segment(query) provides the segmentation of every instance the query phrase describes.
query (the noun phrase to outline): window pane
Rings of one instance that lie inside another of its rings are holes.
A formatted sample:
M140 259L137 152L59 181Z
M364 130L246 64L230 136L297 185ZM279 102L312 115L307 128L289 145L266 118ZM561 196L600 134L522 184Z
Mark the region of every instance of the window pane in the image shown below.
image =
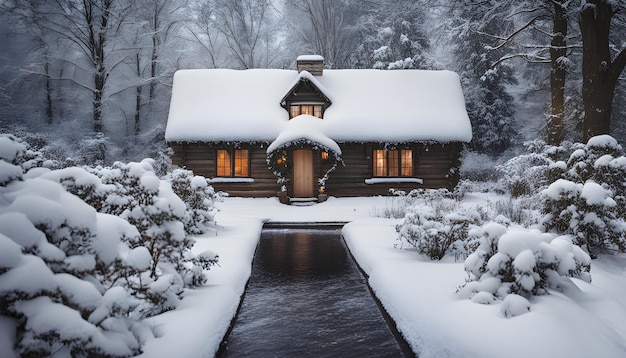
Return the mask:
M314 108L314 116L318 118L322 118L322 106L320 105L315 105Z
M301 105L301 113L304 114L309 115L313 115L313 106L311 105Z
M291 107L290 105L290 118L293 118L299 115L300 115L300 106L296 105L292 105Z
M248 150L235 150L235 163L234 168L235 172L235 176L241 176L245 177L249 176L249 169Z
M413 174L413 165L412 150L401 150L401 175L404 176L412 176Z
M388 153L389 169L388 176L399 176L399 151L397 150L392 150L387 152Z
M221 176L226 177L231 176L231 158L230 153L226 150L217 150L217 176Z
M386 176L387 172L387 165L385 156L385 152L384 150L376 149L378 150L373 150L373 175L376 176Z

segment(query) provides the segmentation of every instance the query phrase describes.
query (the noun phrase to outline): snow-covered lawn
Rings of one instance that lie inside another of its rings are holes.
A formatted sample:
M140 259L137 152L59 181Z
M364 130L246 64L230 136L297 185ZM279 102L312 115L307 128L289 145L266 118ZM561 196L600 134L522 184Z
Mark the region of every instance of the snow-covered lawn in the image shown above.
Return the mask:
M253 254L264 222L352 222L344 228L343 233L350 250L369 277L370 284L412 347L423 357L626 357L626 255L603 257L592 262L592 284L574 280L578 289L572 288L565 293L551 291L550 295L533 298L530 312L507 319L500 311L501 301L491 305L482 305L458 298L455 292L457 287L463 284L466 277L462 261L435 262L426 260L411 249L393 248L396 241L395 220L372 217L395 205L388 196L367 198L330 198L327 202L308 207L281 206L276 198L264 199L227 198L219 206L221 211L216 217L219 227L217 234L208 234L198 237L194 250L201 252L210 248L220 255L220 266L210 271L207 286L189 291L176 310L151 318L151 322L161 337L146 342L143 357L183 356L190 357L210 357L216 352L235 312L249 276ZM472 203L480 202L481 197L473 196Z

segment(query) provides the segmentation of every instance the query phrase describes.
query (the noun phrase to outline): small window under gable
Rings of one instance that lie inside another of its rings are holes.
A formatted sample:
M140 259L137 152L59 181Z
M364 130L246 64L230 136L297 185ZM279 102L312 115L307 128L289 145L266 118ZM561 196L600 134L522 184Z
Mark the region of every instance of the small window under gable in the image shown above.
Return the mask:
M311 81L303 77L287 94L281 102L283 107L288 110L290 119L300 115L310 115L319 118L323 118L324 111L330 106L331 102Z
M291 104L289 107L290 119L302 114L310 115L319 118L323 118L323 114L324 104Z

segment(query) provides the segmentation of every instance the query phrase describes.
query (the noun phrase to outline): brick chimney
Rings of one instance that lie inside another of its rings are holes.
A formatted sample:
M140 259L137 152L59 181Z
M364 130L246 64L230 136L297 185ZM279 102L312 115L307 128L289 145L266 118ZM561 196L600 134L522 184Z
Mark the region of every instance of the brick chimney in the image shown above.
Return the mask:
M305 70L315 76L322 76L323 73L324 59L321 55L302 55L297 57L297 69L299 73Z

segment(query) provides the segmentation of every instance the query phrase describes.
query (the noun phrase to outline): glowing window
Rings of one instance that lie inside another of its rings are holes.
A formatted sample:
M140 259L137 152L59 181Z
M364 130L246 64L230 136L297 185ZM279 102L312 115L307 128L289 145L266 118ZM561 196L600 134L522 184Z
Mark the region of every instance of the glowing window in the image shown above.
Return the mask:
M249 167L248 150L235 150L234 174L234 175L238 176L247 177L249 174Z
M299 104L295 105L291 105L289 110L290 114L290 118L293 118L299 115L303 115L304 114L314 116L318 118L322 118L323 105L310 104Z
M412 150L391 150L375 149L373 152L373 176L413 176L413 161Z
M245 177L249 176L249 154L248 150L236 149L232 155L230 150L217 150L217 176L222 177L229 177L233 176L238 177Z
M217 150L217 176L227 177L232 175L231 166L231 156L228 150Z

